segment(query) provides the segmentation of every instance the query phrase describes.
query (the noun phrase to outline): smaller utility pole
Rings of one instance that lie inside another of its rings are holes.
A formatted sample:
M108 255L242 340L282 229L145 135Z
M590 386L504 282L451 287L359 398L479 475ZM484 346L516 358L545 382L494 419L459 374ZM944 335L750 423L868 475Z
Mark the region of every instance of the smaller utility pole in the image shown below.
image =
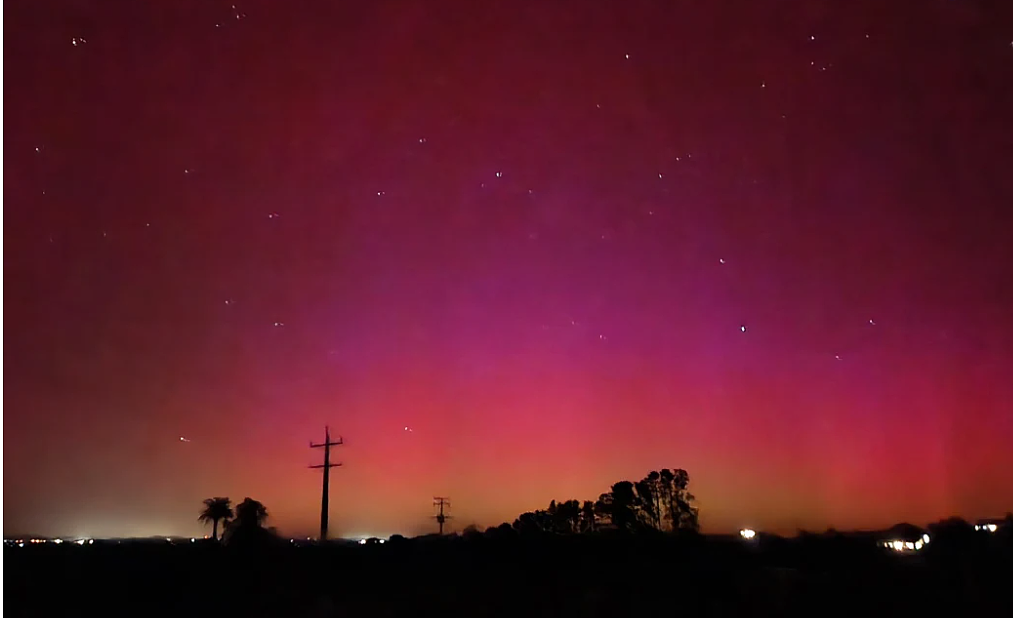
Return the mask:
M329 427L325 426L325 439L323 443L317 444L310 442L310 448L324 448L324 464L308 466L312 469L323 469L323 481L320 526L320 541L325 541L327 537L329 504L328 503L329 493L329 468L338 467L343 464L337 463L332 464L330 461L330 447L342 445L344 440L339 436L336 442L331 441L329 433Z
M448 512L451 505L449 497L434 497L433 505L439 507L439 511L434 517L439 525L439 534L442 535L444 530L444 525L446 521L452 518L449 513L445 513L445 507Z

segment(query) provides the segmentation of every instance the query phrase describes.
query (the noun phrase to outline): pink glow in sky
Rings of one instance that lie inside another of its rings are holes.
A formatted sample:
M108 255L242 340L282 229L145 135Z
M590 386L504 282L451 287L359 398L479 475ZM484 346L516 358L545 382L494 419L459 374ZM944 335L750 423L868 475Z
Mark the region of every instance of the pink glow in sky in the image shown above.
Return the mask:
M497 524L556 499L594 499L612 483L667 466L688 469L705 531L847 528L999 515L1013 508L1013 219L1013 57L1011 19L970 2L796 2L781 3L553 2L348 3L25 3L5 11L4 266L5 288L4 531L91 535L201 534L196 512L206 496L259 499L285 534L315 534L319 512L319 450L325 423L345 437L332 478L331 529L334 536L432 531L432 495L452 497L456 526Z

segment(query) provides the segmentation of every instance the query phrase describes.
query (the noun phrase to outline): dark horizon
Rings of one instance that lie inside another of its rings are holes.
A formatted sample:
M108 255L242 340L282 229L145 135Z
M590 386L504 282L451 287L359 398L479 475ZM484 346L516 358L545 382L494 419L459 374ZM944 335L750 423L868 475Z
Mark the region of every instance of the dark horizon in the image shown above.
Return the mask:
M563 0L533 3L111 2L42 0L5 6L5 356L4 527L59 536L194 536L199 503L209 496L256 497L270 508L272 524L294 536L317 535L320 506L319 453L307 447L327 426L346 437L330 479L332 535L412 534L430 525L432 495L452 496L456 525L496 525L556 499L594 499L614 482L667 466L688 469L703 531L881 528L897 522L1000 516L1013 508L1013 210L1013 4L978 1L715 3L635 1L611 5Z

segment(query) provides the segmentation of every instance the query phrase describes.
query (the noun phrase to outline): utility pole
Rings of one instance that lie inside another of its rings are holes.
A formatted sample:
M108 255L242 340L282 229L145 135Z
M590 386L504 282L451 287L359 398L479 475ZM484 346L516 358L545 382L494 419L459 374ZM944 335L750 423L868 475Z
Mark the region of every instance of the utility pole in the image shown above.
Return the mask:
M438 514L434 516L439 525L439 534L443 535L444 525L447 520L452 518L449 514L445 514L445 506L448 511L451 505L449 497L434 497L434 506L438 506L439 508Z
M317 444L310 442L310 448L324 448L324 464L308 466L312 469L323 469L323 481L319 540L324 542L327 538L328 520L329 504L328 506L329 490L329 468L338 467L342 465L341 463L330 463L330 447L342 445L343 441L342 437L338 437L337 441L332 442L330 438L329 427L325 425L325 439L323 443Z

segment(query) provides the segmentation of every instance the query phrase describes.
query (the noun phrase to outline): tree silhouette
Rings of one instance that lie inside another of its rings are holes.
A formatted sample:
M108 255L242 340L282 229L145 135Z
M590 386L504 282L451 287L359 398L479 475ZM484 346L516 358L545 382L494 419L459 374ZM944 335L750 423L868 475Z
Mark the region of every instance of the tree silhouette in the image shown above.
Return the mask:
M667 469L662 469L659 474L661 503L670 524L670 529L674 531L679 529L698 530L699 526L698 517L698 510L693 504L695 497L688 491L689 477L688 473L682 469L671 471Z
M638 526L638 512L639 500L633 483L629 481L621 481L613 484L611 492L612 497L610 511L611 522L619 530L625 532L635 531Z
M248 497L235 507L235 522L236 527L245 528L261 528L268 517L268 512L265 506L260 502Z
M235 507L235 517L226 527L223 537L223 542L228 545L232 545L252 547L269 545L278 541L277 536L273 529L264 528L264 524L268 517L268 512L265 506L258 501L247 497Z
M212 538L218 541L218 528L219 520L226 524L234 515L231 504L231 500L227 497L214 497L204 500L204 507L197 520L205 524L209 522L212 524Z
M539 510L540 511L526 512L520 515L513 523L513 527L518 533L526 535L540 534L549 531L547 525L548 521L547 512Z
M546 509L521 514L513 523L513 530L521 534L553 534L568 535L595 532L603 528L612 528L624 532L698 530L698 510L693 504L695 497L688 492L689 475L685 470L684 469L652 471L639 482L622 481L615 483L609 491L600 495L596 501L584 501L570 500L559 502L552 500Z
M581 504L576 500L569 500L555 505L555 512L549 511L553 516L553 528L557 533L570 534L580 532L581 520Z
M637 505L642 523L658 531L662 531L662 508L660 496L662 491L659 472L652 471L643 479L635 484L637 499Z
M594 532L597 528L597 520L593 501L588 500L583 503L581 510L581 524L580 533Z

